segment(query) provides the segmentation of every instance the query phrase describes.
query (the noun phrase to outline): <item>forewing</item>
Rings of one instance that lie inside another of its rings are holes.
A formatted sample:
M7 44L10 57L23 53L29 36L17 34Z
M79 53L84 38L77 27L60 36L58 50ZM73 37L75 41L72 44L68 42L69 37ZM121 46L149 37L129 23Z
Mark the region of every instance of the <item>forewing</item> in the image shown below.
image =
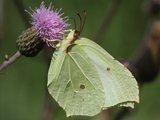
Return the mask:
M105 93L105 103L103 107L103 108L107 108L116 105L133 107L134 106L134 102L139 102L139 92L137 83L135 79L128 69L126 67L116 60L108 53L101 47L97 44L88 39L84 38L80 38L82 39L76 41L76 44L80 46L86 53L89 57L95 66L97 70L101 80Z

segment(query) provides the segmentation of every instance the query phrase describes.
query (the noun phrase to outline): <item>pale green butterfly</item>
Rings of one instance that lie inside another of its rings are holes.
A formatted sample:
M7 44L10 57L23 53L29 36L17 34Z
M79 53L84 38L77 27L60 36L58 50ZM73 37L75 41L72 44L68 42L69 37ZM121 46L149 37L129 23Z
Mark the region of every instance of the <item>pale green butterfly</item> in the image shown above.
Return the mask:
M48 74L48 90L51 95L66 112L67 116L79 115L88 116L93 116L99 113L103 110L116 105L120 106L131 107L133 108L135 102L139 103L139 91L137 83L134 77L126 67L116 60L100 46L94 42L86 38L78 38L79 32L73 29L65 39L61 41L60 45L53 54Z

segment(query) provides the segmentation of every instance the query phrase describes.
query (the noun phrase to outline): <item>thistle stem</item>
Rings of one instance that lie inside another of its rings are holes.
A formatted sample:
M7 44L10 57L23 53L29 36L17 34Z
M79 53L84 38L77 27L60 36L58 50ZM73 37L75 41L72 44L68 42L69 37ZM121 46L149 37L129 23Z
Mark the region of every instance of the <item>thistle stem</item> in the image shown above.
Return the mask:
M14 55L10 57L5 59L3 62L3 63L0 64L0 71L1 71L7 67L11 64L15 62L18 58L20 58L21 55L19 51L17 51Z

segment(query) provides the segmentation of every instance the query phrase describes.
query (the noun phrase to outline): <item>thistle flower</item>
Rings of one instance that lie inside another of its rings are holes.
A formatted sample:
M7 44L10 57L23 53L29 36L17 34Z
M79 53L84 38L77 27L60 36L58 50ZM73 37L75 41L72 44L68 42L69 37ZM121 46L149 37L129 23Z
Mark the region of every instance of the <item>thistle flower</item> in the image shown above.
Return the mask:
M44 2L42 2L39 8L32 12L34 13L30 14L32 15L32 23L31 23L35 28L39 34L39 35L41 38L42 39L48 43L52 41L57 41L62 40L66 30L69 24L67 23L68 19L67 17L62 17L63 13L59 13L61 12L61 8L60 10L54 9L53 8L50 3L49 8L45 7Z
M16 42L17 47L20 53L25 56L29 57L33 57L35 56L41 51L45 44L46 42L49 46L53 46L58 43L58 41L62 40L67 28L69 24L67 23L68 19L67 17L62 17L63 13L59 13L62 11L60 10L54 10L50 3L49 8L45 7L44 2L42 2L39 8L34 11L33 12L32 14L30 13L32 17L32 23L31 21L32 26L26 30L19 36L17 41Z

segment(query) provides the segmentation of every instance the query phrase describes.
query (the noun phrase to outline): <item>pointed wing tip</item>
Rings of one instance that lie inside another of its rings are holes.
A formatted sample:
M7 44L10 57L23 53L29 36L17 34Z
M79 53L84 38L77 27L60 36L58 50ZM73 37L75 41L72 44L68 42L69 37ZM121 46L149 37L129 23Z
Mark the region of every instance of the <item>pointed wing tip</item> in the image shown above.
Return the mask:
M115 106L116 107L129 107L133 109L134 109L135 104L138 104L139 103L139 99L136 100L130 101L128 101L119 103L112 106L106 107L102 107L102 110L108 110L106 109L111 108Z
M128 107L132 109L134 109L135 104L138 104L139 103L139 99L132 101L127 101L113 106L107 107L103 107L100 109L102 110L97 113L91 113L85 114L87 113L80 114L79 112L78 114L74 113L76 114L70 113L65 110L67 119L68 117L81 116L87 116L92 117L102 112L102 111L115 106L120 107Z
M73 115L66 113L66 117L68 118L73 116Z
M86 114L85 113L83 114L72 114L74 113L71 114L66 111L64 112L66 112L66 116L67 118L72 117L79 116L80 117L81 116L92 117L96 115L97 115L102 112L102 110L96 113Z
M135 104L137 103L138 105L139 101L139 98L138 100L125 102L118 105L121 107L129 107L133 109L134 109Z

